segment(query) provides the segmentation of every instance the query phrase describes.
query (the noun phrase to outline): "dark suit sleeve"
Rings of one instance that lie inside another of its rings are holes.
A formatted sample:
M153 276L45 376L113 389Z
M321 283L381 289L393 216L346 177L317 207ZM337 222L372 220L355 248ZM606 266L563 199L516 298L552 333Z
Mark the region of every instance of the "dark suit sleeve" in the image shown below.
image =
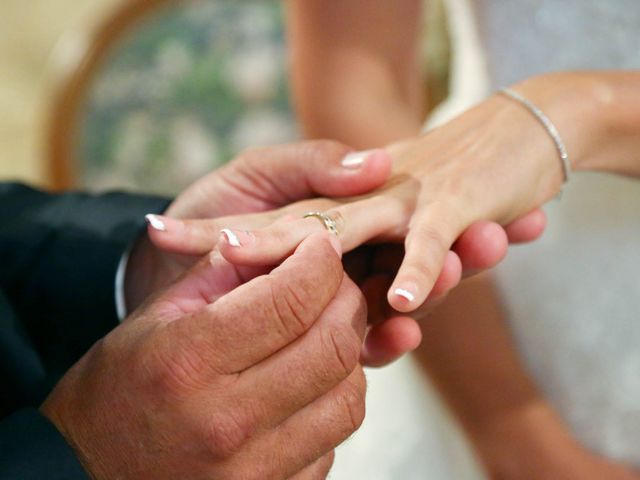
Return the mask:
M114 297L114 281L118 263L124 251L142 230L146 213L163 211L168 203L168 199L119 193L96 195L77 193L52 195L15 184L0 184L0 286L5 292L17 316L23 323L30 338L50 371L62 373L94 343L117 324Z
M144 225L144 213L164 211L168 203L167 199L118 193L95 195L76 193L54 195L34 190L18 184L0 184L0 328L0 419L0 479L83 479L87 478L69 445L51 423L36 410L57 380L92 344L117 325L114 297L114 280L119 261L124 251L138 236Z
M4 419L0 424L0 480L89 480L88 476L78 461L74 452L54 426L35 409L23 409Z

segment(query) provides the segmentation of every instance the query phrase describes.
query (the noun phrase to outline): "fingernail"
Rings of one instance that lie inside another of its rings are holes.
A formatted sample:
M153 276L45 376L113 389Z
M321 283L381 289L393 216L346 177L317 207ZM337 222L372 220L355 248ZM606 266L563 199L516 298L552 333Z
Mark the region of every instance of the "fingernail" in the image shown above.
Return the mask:
M369 154L375 150L367 150L365 151L354 152L345 156L340 164L345 168L354 169L360 168L364 162L364 161Z
M221 230L221 233L225 236L227 241L231 246L236 247L240 247L241 245L240 241L238 237L232 230L225 228Z
M410 302L413 302L415 299L415 295L410 291L406 289L402 288L397 288L394 290L394 294L404 298Z
M236 231L226 228L221 230L222 237L231 247L238 247L245 246L252 243L254 237L250 232L246 231Z
M155 230L163 232L167 230L166 227L165 223L156 215L152 214L147 214L145 217L145 221Z

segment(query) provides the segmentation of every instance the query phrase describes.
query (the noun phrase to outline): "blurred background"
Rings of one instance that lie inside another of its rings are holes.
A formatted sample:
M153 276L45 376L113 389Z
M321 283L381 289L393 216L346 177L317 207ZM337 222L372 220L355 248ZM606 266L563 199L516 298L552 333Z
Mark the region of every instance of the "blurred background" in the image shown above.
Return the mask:
M54 188L81 187L92 189L123 188L158 193L176 193L193 180L247 147L291 141L299 137L288 101L282 3L277 1L192 1L188 2L103 0L92 2L65 0L32 4L11 0L0 5L3 39L0 48L0 97L2 101L0 175Z
M80 112L76 158L85 159L81 183L91 188L127 187L160 193L176 193L193 180L249 146L290 142L298 137L288 98L286 79L284 35L280 2L258 1L235 2L223 0L188 2L183 6L170 6L148 15L138 29L125 33L97 71Z
M289 101L283 2L271 0L195 0L179 2L164 0L64 0L27 2L4 0L0 6L0 171L1 179L14 179L54 189L77 187L93 189L122 188L169 194L176 193L195 178L216 167L246 147L287 142L300 138ZM447 50L441 34L444 27L441 9L429 8L427 20L437 27L430 29L429 47L436 67L429 69L446 75Z

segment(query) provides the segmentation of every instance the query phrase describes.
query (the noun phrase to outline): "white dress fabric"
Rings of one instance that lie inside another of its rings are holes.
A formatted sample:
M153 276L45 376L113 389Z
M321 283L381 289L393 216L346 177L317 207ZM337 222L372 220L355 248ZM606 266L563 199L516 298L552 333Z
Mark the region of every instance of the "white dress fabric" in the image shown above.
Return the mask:
M546 208L549 218L548 230L541 241L529 246L514 249L496 273L517 344L538 384L580 440L599 453L640 467L640 182L597 174L575 174L560 201L553 201ZM480 33L486 44L488 73L494 87L509 84L539 73L575 69L640 69L640 0L478 0Z
M535 244L512 248L496 274L517 346L537 384L583 444L604 455L640 467L640 182L594 174L575 174L560 200L553 201L545 207L550 221L544 237ZM472 8L463 0L447 0L455 55L453 63L452 98L432 117L430 124L442 123L497 88L539 73L572 69L640 69L640 0L476 0ZM463 435L426 379L409 357L387 368L369 371L368 412L363 428L345 445L338 449L336 463L330 479L413 480L472 480L485 478Z

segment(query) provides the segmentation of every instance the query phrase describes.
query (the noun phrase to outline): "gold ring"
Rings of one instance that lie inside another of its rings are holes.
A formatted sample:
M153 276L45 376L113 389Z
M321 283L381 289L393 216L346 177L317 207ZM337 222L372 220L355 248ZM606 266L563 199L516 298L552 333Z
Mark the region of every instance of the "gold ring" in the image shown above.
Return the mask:
M313 212L308 212L303 215L303 218L308 218L313 217L319 219L323 224L326 229L331 233L337 236L338 234L338 226L335 220L334 220L326 214L321 212L315 211L311 211Z

